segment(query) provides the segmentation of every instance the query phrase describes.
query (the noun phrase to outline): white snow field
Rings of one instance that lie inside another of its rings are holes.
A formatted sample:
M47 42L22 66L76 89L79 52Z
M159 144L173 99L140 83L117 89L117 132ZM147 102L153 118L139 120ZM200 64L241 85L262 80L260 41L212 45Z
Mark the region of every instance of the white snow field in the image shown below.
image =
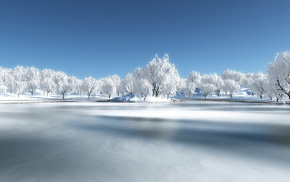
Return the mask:
M88 102L51 103L9 104L0 104L0 181L7 182L103 182L146 182L150 181L163 182L187 182L191 181L202 182L223 182L227 181L244 182L289 182L290 178L290 105L263 104L253 103L185 101L173 103L106 103Z

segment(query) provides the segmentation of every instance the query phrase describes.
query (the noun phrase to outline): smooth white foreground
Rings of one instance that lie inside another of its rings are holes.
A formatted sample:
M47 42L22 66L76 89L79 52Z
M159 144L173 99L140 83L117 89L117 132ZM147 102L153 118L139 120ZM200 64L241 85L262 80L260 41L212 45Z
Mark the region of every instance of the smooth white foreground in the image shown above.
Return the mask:
M188 101L176 103L98 103L92 102L58 103L0 104L0 181L27 182L61 182L65 181L74 182L146 182L150 181L167 182L187 182L191 181L204 182L222 182L229 181L254 182L258 181L269 182L288 182L290 178L290 109L289 105L277 105L213 102Z

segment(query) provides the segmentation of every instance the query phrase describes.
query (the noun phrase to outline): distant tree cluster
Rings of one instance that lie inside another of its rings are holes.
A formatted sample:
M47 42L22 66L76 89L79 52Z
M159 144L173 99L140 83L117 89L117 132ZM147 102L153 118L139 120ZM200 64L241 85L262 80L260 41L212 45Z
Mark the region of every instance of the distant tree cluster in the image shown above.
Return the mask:
M225 70L220 77L217 73L200 75L200 73L194 71L190 73L187 79L181 78L174 64L169 62L169 57L166 53L161 59L156 55L144 68L138 67L131 73L127 74L125 78L121 79L117 74L105 78L97 79L89 77L82 80L72 76L67 76L64 72L56 71L49 69L39 70L34 67L28 67L18 66L13 69L9 69L0 67L0 94L3 95L9 92L18 96L23 93L29 93L33 95L37 92L42 92L48 96L51 94L59 94L64 99L67 94L81 95L85 95L89 98L98 94L105 94L109 97L122 95L133 94L143 97L145 99L149 96L159 97L160 96L169 98L177 93L181 92L190 97L198 90L202 93L205 98L209 95L214 95L218 96L225 94L232 98L240 89L241 85L249 88L254 95L256 95L262 99L265 98L278 101L284 98L290 100L290 52L286 52L277 54L274 62L270 63L266 73L259 73L255 74L251 73L246 74L232 70Z
M72 76L68 76L63 72L59 71L55 71L50 69L39 70L33 67L28 67L18 66L13 69L6 69L0 67L0 94L4 94L7 92L18 95L18 98L21 93L27 92L34 96L36 91L42 92L48 96L53 93L60 94L64 99L67 94L77 94L81 95L85 94L88 96L88 100L92 95L102 92L109 95L111 91L107 88L108 83L112 82L112 84L115 90L116 85L120 82L120 77L116 75L111 76L98 80L94 79L96 78L89 77L82 80Z
M233 94L237 93L240 89L240 85L247 87L251 90L252 94L257 96L262 99L265 97L271 100L275 99L277 101L284 99L290 99L290 54L287 50L287 52L279 53L275 58L274 62L270 63L267 70L265 74L260 72L256 74L250 73L246 74L232 70L225 70L221 76L216 75L218 74L201 75L196 72L191 72L188 77L186 81L186 87L183 88L184 93L186 93L189 97L198 87L202 92L205 97L214 94L218 96L222 93L228 94L232 98Z

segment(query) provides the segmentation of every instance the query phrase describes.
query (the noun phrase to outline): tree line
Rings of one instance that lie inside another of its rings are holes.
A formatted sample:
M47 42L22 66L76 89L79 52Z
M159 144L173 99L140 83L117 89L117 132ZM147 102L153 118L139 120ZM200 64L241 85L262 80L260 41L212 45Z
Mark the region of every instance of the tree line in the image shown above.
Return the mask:
M265 98L278 101L282 99L290 99L290 52L278 53L273 62L269 64L266 74L261 72L256 74L252 73L243 73L233 70L226 70L220 76L215 73L202 75L198 72L194 71L189 74L187 79L181 78L174 64L169 62L169 57L166 53L161 59L156 55L146 66L137 68L131 73L127 74L125 78L121 79L118 75L112 75L105 78L98 79L90 77L79 79L73 76L67 76L64 72L47 69L39 70L34 67L28 67L18 66L12 69L4 68L0 67L0 94L3 95L9 92L18 96L23 93L29 93L33 95L37 92L42 92L48 96L52 94L60 94L64 100L66 94L85 95L90 99L90 97L99 94L105 94L110 98L113 96L118 96L130 94L135 94L145 99L149 96L161 97L168 97L181 93L189 97L198 90L202 93L205 98L209 95L214 95L218 96L225 94L232 98L240 89L241 85L249 88L253 94L262 99Z

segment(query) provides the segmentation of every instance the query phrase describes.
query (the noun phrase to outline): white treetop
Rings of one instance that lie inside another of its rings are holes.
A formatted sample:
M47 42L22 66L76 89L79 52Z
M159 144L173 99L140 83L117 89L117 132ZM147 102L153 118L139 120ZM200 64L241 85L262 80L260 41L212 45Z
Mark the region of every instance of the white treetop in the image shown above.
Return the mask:
M236 81L240 86L242 84L245 78L245 74L244 74L240 72L234 71L236 70L230 70L228 69L222 73L222 76L221 76L223 80L232 80Z

